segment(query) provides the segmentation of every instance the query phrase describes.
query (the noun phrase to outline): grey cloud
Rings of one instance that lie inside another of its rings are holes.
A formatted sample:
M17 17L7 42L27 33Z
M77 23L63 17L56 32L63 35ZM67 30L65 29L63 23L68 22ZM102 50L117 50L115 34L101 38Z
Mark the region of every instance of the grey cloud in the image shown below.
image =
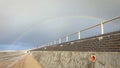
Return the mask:
M0 43L2 47L0 47L1 50L3 47L2 45L8 46L9 43L9 45L12 44L15 40L17 45L17 43L27 43L30 45L26 45L26 47L33 46L38 44L41 45L49 41L54 39L65 35L69 33L75 32L88 26L98 23L100 21L93 20L86 18L87 19L76 17L75 16L91 16L106 19L104 20L109 19L113 17L118 16L120 15L120 1L118 0L0 0ZM115 21L119 23L117 23L111 24L115 26L114 27L110 29L106 28L106 30L104 31L111 30L120 30L119 25L120 27L119 21ZM64 18L67 16L74 16L72 17L68 18ZM23 35L21 38L19 37L22 35ZM16 45L16 49L18 48ZM62 17L61 18L61 19L58 18ZM110 26L106 26L108 27ZM18 46L20 46L19 44ZM115 25L116 24L118 25Z

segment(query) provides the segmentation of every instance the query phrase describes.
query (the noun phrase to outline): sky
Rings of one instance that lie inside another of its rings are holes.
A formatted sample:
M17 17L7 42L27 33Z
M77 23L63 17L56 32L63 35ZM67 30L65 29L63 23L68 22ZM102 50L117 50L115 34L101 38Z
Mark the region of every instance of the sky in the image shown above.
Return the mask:
M120 1L118 0L0 0L0 50L19 50L26 49L35 48L42 45L47 43L48 42L71 33L75 32L90 26L93 25L100 23L102 21L110 19L117 16L120 16ZM104 25L105 27L105 33L115 31L120 30L120 20L117 20L112 23ZM100 27L96 27L96 28L90 30L82 33L80 38L84 38L89 36L98 35L100 34ZM73 39L74 39L74 37L70 38Z

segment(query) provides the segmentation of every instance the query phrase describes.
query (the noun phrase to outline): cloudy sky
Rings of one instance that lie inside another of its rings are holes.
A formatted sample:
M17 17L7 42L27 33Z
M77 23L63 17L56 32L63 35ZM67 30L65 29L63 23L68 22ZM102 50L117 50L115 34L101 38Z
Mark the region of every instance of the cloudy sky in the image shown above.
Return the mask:
M117 16L120 16L120 1L118 0L0 0L0 50L9 50L13 49L14 50L34 48L41 45L70 33L72 33L80 30L95 24L97 24L104 20L110 19ZM105 29L106 33L111 31L120 30L120 22L117 20L116 22L109 24L105 25L106 27ZM94 35L92 33L97 34L95 35L100 34L100 27L96 27L98 28L95 28L91 31L86 32L82 34L82 38L84 38L86 36Z

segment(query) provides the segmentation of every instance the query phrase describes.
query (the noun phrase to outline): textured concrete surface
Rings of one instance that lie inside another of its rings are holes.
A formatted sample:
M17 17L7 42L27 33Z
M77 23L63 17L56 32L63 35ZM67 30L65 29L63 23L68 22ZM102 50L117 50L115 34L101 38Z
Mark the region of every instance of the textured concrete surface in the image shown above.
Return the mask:
M116 31L118 32L113 32L105 34L92 37L82 39L71 41L64 43L66 42L58 44L49 46L41 47L43 48L37 48L30 51L73 51L88 52L90 51L95 52L120 52L120 31Z
M120 52L79 52L75 51L77 52L73 51L75 52L71 51L33 51L32 54L36 59L42 66L44 68L120 68ZM95 62L92 62L91 59L91 55L95 55L95 60L96 58Z

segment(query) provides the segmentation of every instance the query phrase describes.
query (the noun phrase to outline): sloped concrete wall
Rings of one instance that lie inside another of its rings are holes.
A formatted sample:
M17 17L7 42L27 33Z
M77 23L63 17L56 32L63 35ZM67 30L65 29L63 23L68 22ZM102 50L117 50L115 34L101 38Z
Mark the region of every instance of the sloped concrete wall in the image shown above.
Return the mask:
M33 55L36 59L42 66L44 68L120 68L120 52L81 52L65 51L33 51L32 53ZM95 62L92 62L90 58L91 58L91 55L95 55L96 59Z

